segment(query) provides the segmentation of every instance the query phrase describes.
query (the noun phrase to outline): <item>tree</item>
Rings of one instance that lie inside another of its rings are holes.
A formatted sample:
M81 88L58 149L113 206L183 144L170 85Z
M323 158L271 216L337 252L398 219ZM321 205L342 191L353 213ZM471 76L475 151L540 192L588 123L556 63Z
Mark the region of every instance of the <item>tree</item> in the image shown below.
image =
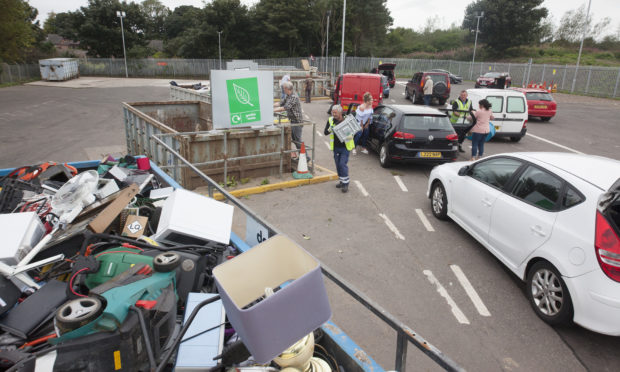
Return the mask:
M0 0L0 30L0 61L4 61L10 63L20 62L24 60L26 50L33 46L37 40L37 36L38 23L33 25L33 21L37 14L35 9L30 6L25 0Z
M598 38L611 22L610 17L605 17L595 24L592 22L593 16L592 12L586 19L586 13L584 5L583 5L576 9L567 11L562 17L560 21L560 24L555 34L556 39L567 42L577 42L581 39L585 25L586 31L585 37L594 39Z
M541 32L541 22L548 14L548 10L541 6L544 0L479 0L467 6L463 23L463 28L476 32L476 19L475 14L484 11L484 16L480 21L480 30L479 41L485 42L490 49L491 54L500 55L509 48L536 42Z
M388 0L360 0L347 3L347 38L351 39L353 56L363 56L374 55L378 50L379 45L384 42L389 28L392 24L393 20L386 5Z
M159 39L163 39L165 32L165 25L166 19L171 13L169 9L158 0L144 0L140 5L142 12L146 18L145 31L145 36L147 40Z

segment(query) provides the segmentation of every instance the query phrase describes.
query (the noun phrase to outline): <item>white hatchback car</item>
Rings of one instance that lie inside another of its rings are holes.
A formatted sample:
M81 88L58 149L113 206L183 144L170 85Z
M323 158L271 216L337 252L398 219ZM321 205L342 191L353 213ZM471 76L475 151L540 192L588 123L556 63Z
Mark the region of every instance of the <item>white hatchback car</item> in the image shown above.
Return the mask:
M572 321L595 332L616 336L620 334L620 161L595 156L564 153L512 153L492 156L476 162L462 162L439 165L432 170L428 185L427 195L431 200L432 212L439 219L451 218L483 245L519 277L526 282L527 295L536 314L550 325Z

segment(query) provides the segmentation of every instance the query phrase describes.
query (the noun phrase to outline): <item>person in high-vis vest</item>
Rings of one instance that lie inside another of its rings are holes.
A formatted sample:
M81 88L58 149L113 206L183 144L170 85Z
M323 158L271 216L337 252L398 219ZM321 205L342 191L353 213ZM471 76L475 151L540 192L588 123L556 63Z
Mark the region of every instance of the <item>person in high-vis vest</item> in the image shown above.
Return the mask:
M467 117L473 110L471 101L468 97L467 91L462 90L456 100L452 102L452 112L450 116L450 121L453 125L457 123L462 124L471 119ZM467 134L475 124L475 121L471 121L467 127L458 127L458 129L454 128L458 136L458 151L463 153L462 144Z
M328 120L324 130L324 135L329 135L330 141L330 148L333 152L336 167L339 178L339 182L335 187L340 188L343 193L347 193L350 180L348 170L348 161L350 152L354 149L355 145L353 137L351 134L343 143L333 132L333 127L335 126L344 120L342 107L339 105L334 105L332 108L332 115Z

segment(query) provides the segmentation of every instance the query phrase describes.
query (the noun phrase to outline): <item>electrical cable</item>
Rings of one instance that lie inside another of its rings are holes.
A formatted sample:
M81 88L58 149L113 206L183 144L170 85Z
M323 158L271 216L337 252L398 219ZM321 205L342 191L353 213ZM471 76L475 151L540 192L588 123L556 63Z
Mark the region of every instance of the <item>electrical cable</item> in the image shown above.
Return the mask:
M23 349L26 347L31 346L35 346L48 340L52 338L53 338L57 337L56 333L52 333L52 334L47 335L29 342L24 343L23 345L19 347L19 349Z
M73 287L73 282L77 275L82 272L85 271L89 270L88 266L79 270L74 274L72 276L69 282L69 288L71 292L75 295L79 297L88 297L88 296L80 294L75 291Z

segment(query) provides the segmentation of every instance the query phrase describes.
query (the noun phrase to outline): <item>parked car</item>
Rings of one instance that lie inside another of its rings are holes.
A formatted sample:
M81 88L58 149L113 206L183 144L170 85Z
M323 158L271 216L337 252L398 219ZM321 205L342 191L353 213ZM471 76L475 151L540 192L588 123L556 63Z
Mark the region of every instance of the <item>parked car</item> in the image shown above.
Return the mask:
M440 105L444 105L449 98L451 89L450 78L447 73L439 72L434 72L419 72L415 73L411 80L408 81L405 90L405 99L411 99L412 103L421 103L423 100L423 89L426 77L430 75L433 82L433 92L432 99L436 99Z
M437 72L441 72L446 73L448 74L450 78L450 82L453 84L461 84L462 82L462 77L457 75L455 75L450 72L446 70L440 69L433 69L430 71Z
M389 97L390 89L388 78L387 76L383 75L381 75L381 83L383 95L383 98L387 98Z
M476 239L526 284L526 295L537 315L549 324L573 322L593 331L614 336L620 336L620 161L591 155L563 153L514 153L492 156L474 163L461 162L437 166L431 172L426 195L431 199L432 213L439 219L451 219Z
M479 100L486 99L491 103L493 114L495 118L492 122L496 130L495 137L509 137L511 141L516 142L520 141L527 131L528 111L525 96L523 93L510 89L506 90L488 89L468 89L467 93L472 102L472 106L476 111L479 107Z
M333 104L341 104L344 110L348 109L349 105L354 104L363 104L363 93L370 92L373 97L373 109L382 103L383 97L382 98L383 89L381 85L381 78L379 74L359 73L347 73L339 76L332 93Z
M378 66L378 73L380 74L388 77L389 86L390 88L394 88L395 84L395 76L394 72L396 64L394 63L383 63Z
M528 104L528 113L529 117L539 117L541 121L548 121L556 115L557 105L552 96L548 91L538 88L511 88L512 89L524 93Z
M369 135L368 146L379 154L380 164L384 167L389 167L392 162L442 162L453 161L457 158L458 138L446 114L438 110L424 106L398 105L378 106L374 112Z
M511 76L506 72L489 72L477 78L475 85L475 88L497 88L502 89L511 87Z

